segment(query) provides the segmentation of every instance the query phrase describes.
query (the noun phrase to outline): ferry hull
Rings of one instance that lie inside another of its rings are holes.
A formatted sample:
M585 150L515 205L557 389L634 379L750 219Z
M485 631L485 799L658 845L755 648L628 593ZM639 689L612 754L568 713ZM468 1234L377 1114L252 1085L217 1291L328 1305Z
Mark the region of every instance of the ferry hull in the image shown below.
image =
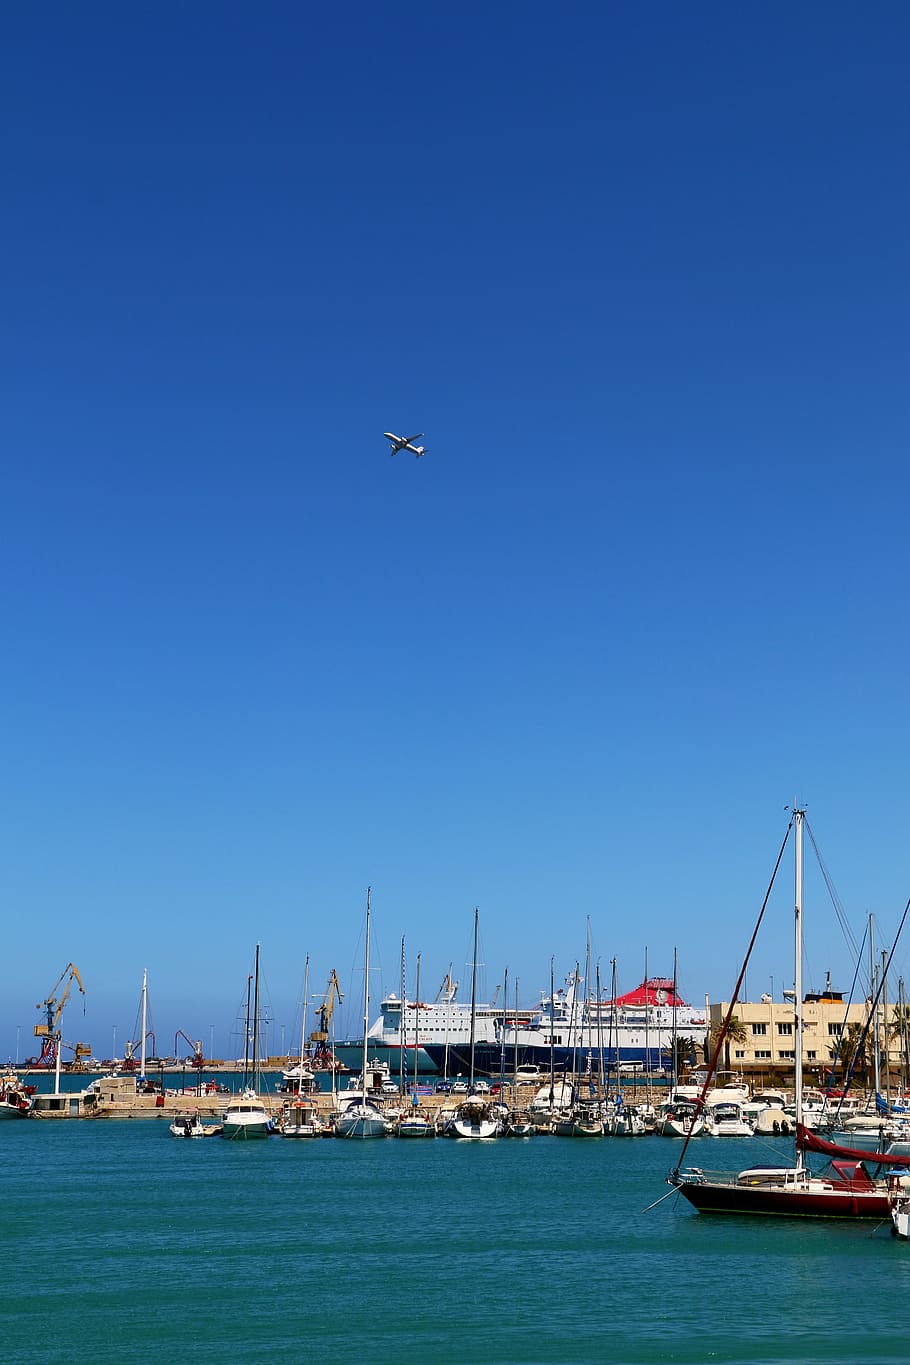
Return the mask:
M370 1039L368 1048L369 1058L388 1065L391 1077L398 1077L402 1067L401 1046L385 1043L377 1043ZM349 1069L359 1071L363 1060L363 1041L348 1041L335 1044L334 1051L336 1059ZM417 1052L417 1074L437 1074L439 1069L427 1050L421 1046ZM414 1076L414 1047L405 1047L404 1072L406 1076Z

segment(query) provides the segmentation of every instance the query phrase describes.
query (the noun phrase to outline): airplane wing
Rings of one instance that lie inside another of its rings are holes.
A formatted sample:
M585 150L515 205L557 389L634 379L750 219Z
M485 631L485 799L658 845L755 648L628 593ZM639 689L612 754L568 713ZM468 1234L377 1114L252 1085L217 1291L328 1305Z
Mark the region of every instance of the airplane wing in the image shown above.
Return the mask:
M406 438L406 441L409 443L413 442L419 439L423 436L423 433L417 433L413 435Z
M384 437L394 443L398 443L401 439L393 433L389 432L383 433Z

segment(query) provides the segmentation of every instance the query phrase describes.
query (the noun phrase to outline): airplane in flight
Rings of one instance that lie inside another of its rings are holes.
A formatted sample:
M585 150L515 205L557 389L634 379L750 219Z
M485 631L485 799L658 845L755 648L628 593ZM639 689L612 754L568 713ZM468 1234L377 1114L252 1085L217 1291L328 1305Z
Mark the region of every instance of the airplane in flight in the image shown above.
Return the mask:
M426 454L426 447L413 445L424 433L417 433L412 436L402 438L390 432L384 433L385 438L391 442L390 454L394 457L400 450L408 450L415 454L417 459Z

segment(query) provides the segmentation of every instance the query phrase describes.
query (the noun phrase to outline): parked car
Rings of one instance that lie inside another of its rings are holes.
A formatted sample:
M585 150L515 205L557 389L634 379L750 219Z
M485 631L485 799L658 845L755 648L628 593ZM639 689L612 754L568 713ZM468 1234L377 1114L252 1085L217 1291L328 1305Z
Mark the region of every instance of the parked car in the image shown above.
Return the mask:
M390 1080L387 1080L382 1083L381 1089L383 1094L388 1095L393 1095L398 1094L399 1089L398 1085Z
M436 1082L434 1087L435 1093L444 1094L448 1094L452 1088L452 1082L445 1080L441 1080Z
M467 1094L469 1089L467 1082L463 1080L457 1080L451 1084L451 1093Z
M474 1083L473 1089L473 1093L479 1095L489 1095L491 1092L489 1083L484 1080L479 1080Z

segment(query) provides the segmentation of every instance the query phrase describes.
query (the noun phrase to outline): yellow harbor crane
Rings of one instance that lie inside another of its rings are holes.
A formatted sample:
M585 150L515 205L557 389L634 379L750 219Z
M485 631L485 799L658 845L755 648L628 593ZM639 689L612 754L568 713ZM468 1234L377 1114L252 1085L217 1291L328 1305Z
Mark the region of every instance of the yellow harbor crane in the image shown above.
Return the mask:
M45 1012L45 1021L34 1026L34 1035L42 1040L42 1050L36 1065L43 1067L52 1067L57 1065L61 1040L61 1021L64 1007L75 981L81 994L85 995L84 987L77 967L71 962L66 966L45 1000L37 1004L36 1008ZM86 1049L81 1055L90 1055L90 1050L87 1044L82 1044L79 1049Z
M335 969L331 969L326 992L321 1004L316 1007L316 1012L319 1018L319 1026L309 1036L309 1041L316 1044L320 1050L325 1050L330 1034L330 1028L336 1000L338 1004L342 1003L343 997Z

